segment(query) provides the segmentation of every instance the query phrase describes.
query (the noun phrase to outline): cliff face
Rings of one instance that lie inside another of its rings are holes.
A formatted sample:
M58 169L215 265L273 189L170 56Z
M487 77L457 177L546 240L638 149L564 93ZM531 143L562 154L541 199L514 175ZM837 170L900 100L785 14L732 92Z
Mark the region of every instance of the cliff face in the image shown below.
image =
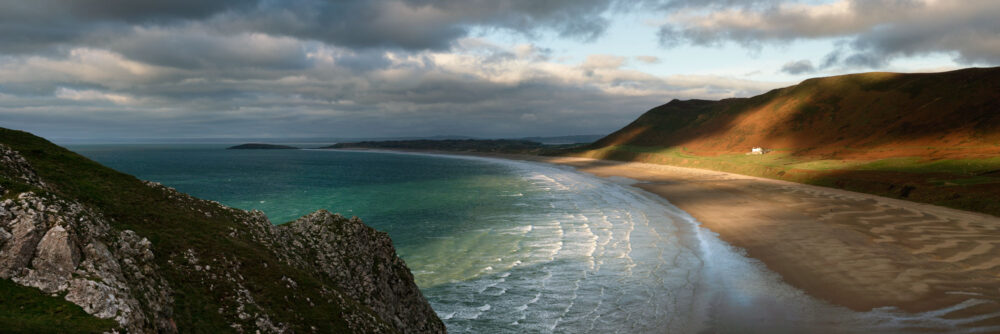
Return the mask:
M281 240L281 253L289 255L286 261L302 268L312 268L317 274L342 283L340 287L351 298L369 307L385 321L397 328L406 328L418 332L443 332L442 324L414 284L413 276L404 263L396 254L388 234L377 231L365 225L357 218L348 219L324 210L320 210L288 224L278 226L276 236L273 240Z
M64 294L66 300L83 307L84 311L97 317L113 319L130 332L152 331L177 332L171 321L172 298L170 286L157 271L149 241L128 230L114 231L101 216L77 203L42 196L28 191L0 203L0 278L10 279L19 284L37 288L49 294Z
M106 168L28 134L0 128L0 277L65 299L95 317L114 320L122 330L133 333L154 332L291 332L440 333L446 330L416 286L407 267L397 255L388 236L361 223L321 210L286 225L274 226L261 212L232 209L215 202L197 199L156 183L144 182Z

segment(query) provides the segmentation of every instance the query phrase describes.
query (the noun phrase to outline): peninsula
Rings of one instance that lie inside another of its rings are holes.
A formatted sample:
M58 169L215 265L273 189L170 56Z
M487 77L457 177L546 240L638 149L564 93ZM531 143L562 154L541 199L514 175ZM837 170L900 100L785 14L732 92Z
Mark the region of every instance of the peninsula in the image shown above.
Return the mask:
M382 149L405 150L429 150L451 152L480 152L503 153L522 153L526 154L539 153L548 146L534 141L501 139L450 139L446 140L401 140L379 141L366 141L347 143L342 143L321 147L321 149Z
M298 149L300 148L292 146L284 145L270 144L260 143L245 143L247 144L242 144L229 147L226 149Z

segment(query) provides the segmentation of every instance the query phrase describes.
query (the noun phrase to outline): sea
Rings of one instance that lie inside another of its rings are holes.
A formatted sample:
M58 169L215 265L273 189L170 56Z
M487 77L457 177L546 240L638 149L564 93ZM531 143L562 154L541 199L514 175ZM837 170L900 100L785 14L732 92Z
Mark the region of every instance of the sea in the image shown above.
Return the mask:
M783 282L780 276L720 239L687 214L661 198L629 185L636 181L621 178L605 179L550 164L478 157L386 152L323 150L227 150L221 144L118 144L110 145L66 145L70 149L117 170L173 187L180 191L242 209L261 209L277 225L319 209L360 217L367 224L390 235L398 253L412 271L418 286L451 333L825 333L910 332L916 329L946 332L960 324L943 317L949 309L909 315L887 307L859 313L818 300Z

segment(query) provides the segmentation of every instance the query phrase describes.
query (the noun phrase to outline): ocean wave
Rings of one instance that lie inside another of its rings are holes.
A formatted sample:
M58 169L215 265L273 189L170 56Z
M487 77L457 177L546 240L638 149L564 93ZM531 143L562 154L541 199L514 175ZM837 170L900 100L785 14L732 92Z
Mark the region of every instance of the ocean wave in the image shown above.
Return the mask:
M824 323L839 329L878 329L890 322L924 322L928 318L940 318L939 314L925 314L915 318L892 318L892 311L875 311L870 318L811 299L783 282L780 277L719 240L687 214L659 198L619 183L624 180L604 180L570 171L536 164L495 160L516 170L528 181L529 189L519 189L515 192L535 205L517 208L519 213L489 221L493 226L471 226L477 233L474 239L453 241L463 249L474 250L461 255L477 257L461 263L473 276L424 290L435 307L450 311L438 313L453 333L540 332L581 332L676 333L697 332L739 323L740 319L767 319L770 311L755 304L762 302L786 314L830 320ZM788 325L777 321L758 321L746 326L757 332L782 331ZM958 326L958 322L942 322L940 326Z

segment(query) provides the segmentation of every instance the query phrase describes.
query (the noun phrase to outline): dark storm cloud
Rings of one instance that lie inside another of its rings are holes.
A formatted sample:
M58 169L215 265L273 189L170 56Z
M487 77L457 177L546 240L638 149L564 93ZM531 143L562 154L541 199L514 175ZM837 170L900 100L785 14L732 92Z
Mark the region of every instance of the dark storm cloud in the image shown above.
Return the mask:
M289 38L278 38L261 34L248 34L226 35L212 34L198 26L188 26L178 29L138 28L109 42L107 47L130 59L154 65L199 70L216 70L220 67L251 68L300 69L308 68L311 64L307 57L307 46L297 40Z
M110 20L118 20L128 22L137 22L176 19L197 19L204 18L222 11L255 6L257 0L144 0L140 1L128 0L34 0L30 1L8 0L1 0L0 5L6 14L0 14L1 18L44 19Z
M0 52L35 52L60 44L73 44L92 34L105 35L128 31L137 26L166 28L201 21L206 31L226 34L261 33L313 40L352 48L389 47L409 49L447 49L455 39L466 36L472 28L513 30L529 35L541 30L551 30L562 36L587 40L600 35L609 23L603 16L614 0L568 0L546 1L522 0L475 1L449 0L442 1L412 0L381 1L361 0L328 1L308 0L152 1L44 0L34 1L0 0L0 48Z
M230 29L259 31L321 41L347 47L399 47L407 49L447 49L455 39L466 36L472 28L505 29L531 35L541 29L554 31L561 36L586 40L600 36L609 22L602 16L611 6L614 0L566 0L546 1L524 0L475 1L451 0L431 1L427 0L373 1L356 0L335 2L303 0L264 2L255 10L246 12L229 12L212 20L214 24Z
M112 30L123 29L132 24L162 24L185 20L203 19L223 11L250 8L256 5L255 1L235 0L210 1L190 0L157 0L141 1L119 0L0 0L0 53L18 53L35 52L51 48L55 44L70 43L95 30Z
M782 66L781 71L785 73L795 75L807 73L812 73L816 71L816 69L813 65L811 61L807 60L800 60L798 61L788 62Z
M940 13L922 21L874 28L856 38L852 45L857 51L874 56L894 57L915 55L938 51L948 51L953 53L960 62L968 63L1000 64L1000 10L1000 2L988 2L965 8L965 13Z

